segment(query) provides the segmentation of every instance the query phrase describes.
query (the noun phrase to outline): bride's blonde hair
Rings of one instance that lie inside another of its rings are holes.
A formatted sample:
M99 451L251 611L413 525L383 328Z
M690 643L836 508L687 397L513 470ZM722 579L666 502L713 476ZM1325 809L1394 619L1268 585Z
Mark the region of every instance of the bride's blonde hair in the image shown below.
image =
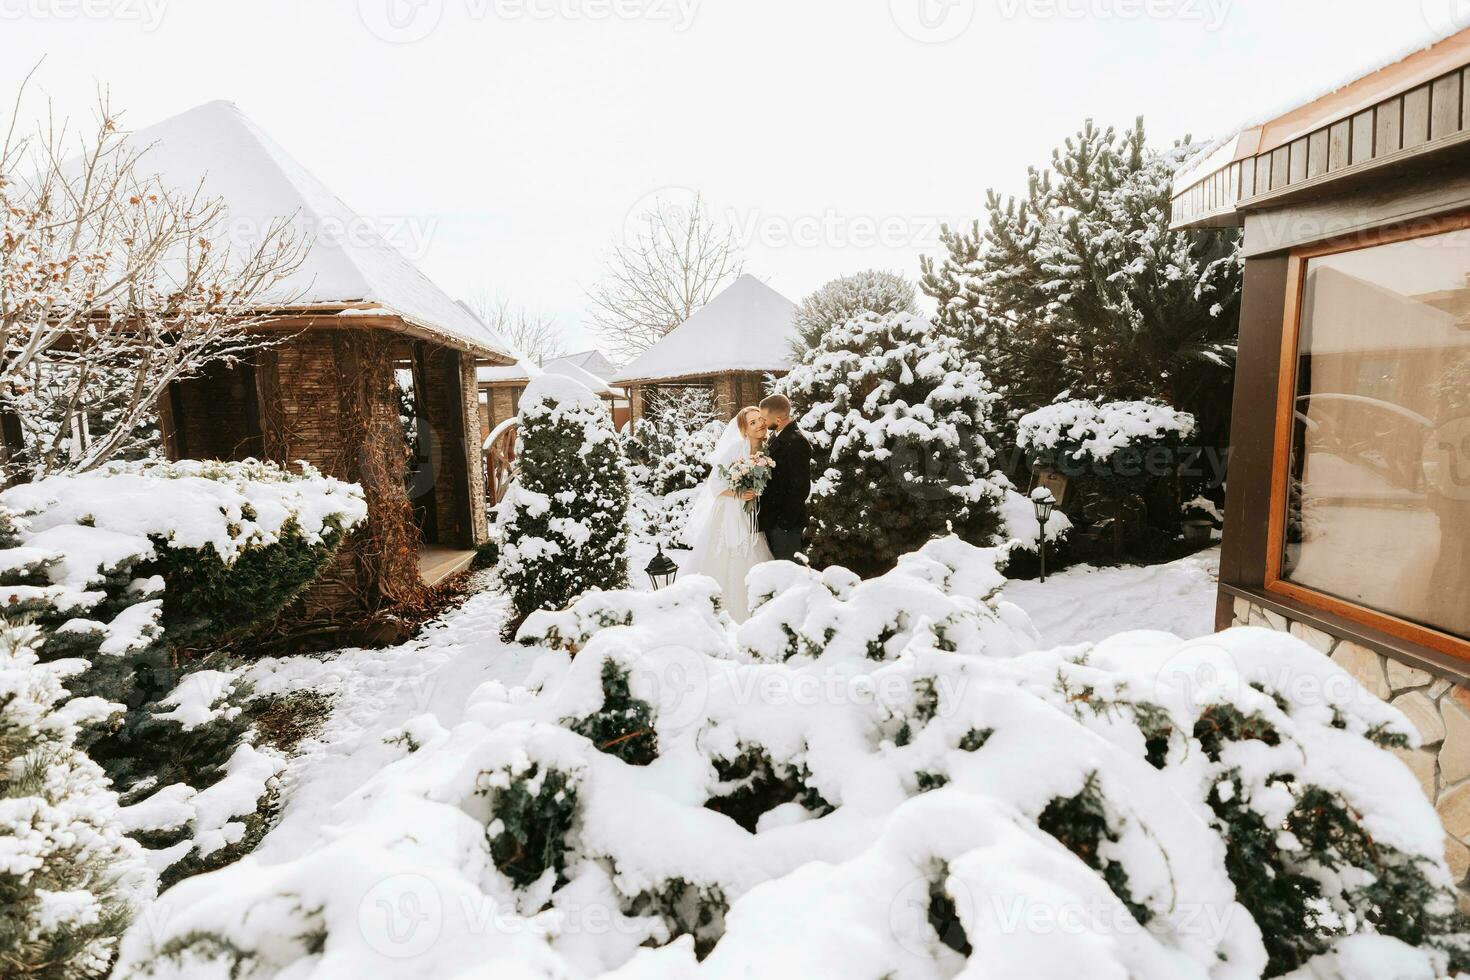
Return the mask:
M755 406L747 406L739 410L736 417L738 420L739 430L742 435L747 435L749 430L750 425L751 413L759 414L761 410Z

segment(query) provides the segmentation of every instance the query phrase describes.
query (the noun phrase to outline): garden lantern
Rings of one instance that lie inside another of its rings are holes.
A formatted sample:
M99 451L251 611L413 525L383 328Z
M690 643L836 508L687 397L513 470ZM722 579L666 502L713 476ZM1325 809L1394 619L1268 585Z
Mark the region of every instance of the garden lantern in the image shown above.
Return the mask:
M658 590L673 583L679 571L678 566L662 552L662 546L660 541L656 555L645 568L654 589Z
M1046 533L1047 525L1055 507L1056 501L1050 489L1043 487L1037 487L1030 495L1034 507L1040 530L1039 537L1040 582L1044 583L1046 574Z

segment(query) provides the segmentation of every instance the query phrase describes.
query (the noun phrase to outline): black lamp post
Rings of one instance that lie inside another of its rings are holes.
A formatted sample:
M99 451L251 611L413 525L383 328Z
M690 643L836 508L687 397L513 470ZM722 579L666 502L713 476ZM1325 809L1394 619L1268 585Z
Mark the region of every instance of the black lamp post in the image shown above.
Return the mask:
M1044 583L1046 576L1046 528L1056 504L1055 497L1047 487L1038 487L1030 494L1040 528L1039 543L1040 571L1040 582Z
M660 541L656 556L650 561L645 570L648 575L654 589L658 590L673 583L679 571L678 566L662 552L662 546Z

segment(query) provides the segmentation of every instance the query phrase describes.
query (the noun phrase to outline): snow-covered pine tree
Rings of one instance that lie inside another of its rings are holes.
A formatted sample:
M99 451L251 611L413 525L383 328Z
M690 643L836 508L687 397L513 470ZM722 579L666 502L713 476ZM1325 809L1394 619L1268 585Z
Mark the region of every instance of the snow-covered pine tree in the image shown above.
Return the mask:
M971 543L988 544L998 525L997 509L1002 489L989 479L993 461L991 409L996 397L980 365L965 358L959 343L926 320L903 311L884 315L864 313L827 332L796 368L777 385L802 411L801 424L813 447L814 485L808 508L812 541L808 558L818 567L840 564L864 575L878 574L949 527Z
M155 885L137 844L123 835L116 796L101 768L76 747L78 702L62 705L68 698L56 668L39 664L36 652L41 632L35 627L0 623L0 857L0 975L46 980L71 980L105 976L111 964L119 937L143 903L151 899Z
M1186 140L1164 154L1148 149L1142 120L1123 134L1088 123L1054 152L1050 170L1029 172L1026 193L1018 199L988 193L984 227L977 221L968 232L945 229L943 258L924 258L920 288L937 301L939 325L965 342L970 354L983 358L992 377L1004 380L1004 408L1010 420L1051 402L1063 393L1101 401L1156 398L1197 416L1206 445L1222 444L1228 430L1230 368L1233 362L1241 278L1238 232L1229 230L1173 231L1169 229L1172 174L1183 161L1201 149Z
M556 374L533 379L520 399L518 446L519 475L499 509L503 546L499 567L515 608L506 630L510 636L528 614L540 609L560 609L591 588L613 589L626 586L629 490L624 459L608 411L588 389Z
M801 301L793 318L798 337L793 343L793 352L798 361L806 351L818 345L824 333L865 311L881 315L900 312L919 314L913 283L900 274L879 270L865 270L854 274L839 277L828 282Z
M640 420L654 447L651 465L652 489L659 496L700 487L709 475L708 459L724 427L717 414L710 389L698 387L669 387L651 392L646 402L646 418Z

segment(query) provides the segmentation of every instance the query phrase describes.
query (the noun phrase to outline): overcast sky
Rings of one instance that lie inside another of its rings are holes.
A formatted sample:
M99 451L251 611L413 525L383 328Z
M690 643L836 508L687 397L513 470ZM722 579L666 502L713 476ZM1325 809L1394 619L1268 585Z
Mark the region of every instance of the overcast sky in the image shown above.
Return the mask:
M140 128L207 100L230 99L457 298L484 289L558 318L572 348L590 346L584 289L598 278L605 254L646 202L698 190L744 246L746 268L795 300L834 275L873 266L916 275L919 255L935 253L938 223L979 217L986 189L1019 190L1026 172L1088 117L1124 128L1142 113L1155 143L1214 136L1337 81L1470 17L1470 0L0 0L0 81L9 93L36 59L45 58L35 84L63 110L85 114L97 83L109 85L130 126Z

